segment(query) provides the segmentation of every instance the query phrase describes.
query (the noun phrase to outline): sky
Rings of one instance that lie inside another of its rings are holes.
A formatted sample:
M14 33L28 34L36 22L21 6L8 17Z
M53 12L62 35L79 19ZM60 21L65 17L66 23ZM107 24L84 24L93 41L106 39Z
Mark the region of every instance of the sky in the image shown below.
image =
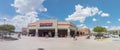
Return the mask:
M31 23L36 21L39 20L56 19L60 21L69 21L75 24L79 28L87 28L92 29L97 26L101 26L105 27L109 30L116 29L120 29L120 14L119 16L120 10L119 11L120 7L119 4L120 6L120 0L0 0L0 24L4 24L4 20L6 20L5 23L7 24L11 24L15 26L16 27L16 31L21 31L22 26L23 27L26 27L28 23Z

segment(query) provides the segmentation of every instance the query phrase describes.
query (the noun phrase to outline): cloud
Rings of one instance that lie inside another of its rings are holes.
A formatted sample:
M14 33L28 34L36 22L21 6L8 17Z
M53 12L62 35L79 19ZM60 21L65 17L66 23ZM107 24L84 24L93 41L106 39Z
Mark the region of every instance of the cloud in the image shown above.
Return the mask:
M102 11L99 11L98 13L100 16L102 12L103 13Z
M120 21L120 18L117 20Z
M108 17L110 15L107 13L102 13L101 16L104 17Z
M82 28L89 28L87 26L83 26Z
M88 28L85 24L81 24L76 26L79 28Z
M108 24L112 22L111 21L107 21Z
M11 20L18 24L19 23L23 24L21 25L19 25L24 27L29 23L31 23L36 21L40 19L38 18L37 17L37 13L35 12L31 12L29 13L25 14L27 15L18 15L16 16Z
M120 26L102 26L108 29L106 30L120 30Z
M108 26L102 26L105 27L107 29L110 27Z
M74 14L68 15L68 17L64 19L67 21L80 21L80 23L84 23L84 22L87 17L91 17L97 14L99 15L103 15L102 14L107 16L108 15L105 15L109 13L105 13L97 8L98 7L85 7L81 5L77 4L79 5L75 5L75 12L72 13Z
M108 29L111 30L120 30L120 26L112 26Z
M34 12L34 11L38 10L42 12L43 10L43 12L47 11L47 8L46 8L42 5L45 0L14 0L14 4L12 4L10 5L16 8L16 12L21 14L25 14L30 12Z
M98 20L95 18L93 18L92 21L96 22Z
M48 9L43 6L43 2L46 0L14 0L14 3L10 5L15 8L17 14L18 12L18 15L17 15L12 18L10 23L16 26L16 31L20 31L22 27L26 27L28 23L31 23L36 21L39 20L38 15L38 11L41 12L46 12L47 10Z
M77 25L77 27L81 27L85 25L83 24L79 24L81 25Z

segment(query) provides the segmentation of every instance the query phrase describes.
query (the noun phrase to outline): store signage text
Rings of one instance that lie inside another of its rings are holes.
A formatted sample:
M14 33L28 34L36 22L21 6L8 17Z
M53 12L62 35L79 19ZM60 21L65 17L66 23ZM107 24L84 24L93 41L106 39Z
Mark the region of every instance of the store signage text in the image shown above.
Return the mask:
M53 25L53 23L40 23L40 27L49 27Z

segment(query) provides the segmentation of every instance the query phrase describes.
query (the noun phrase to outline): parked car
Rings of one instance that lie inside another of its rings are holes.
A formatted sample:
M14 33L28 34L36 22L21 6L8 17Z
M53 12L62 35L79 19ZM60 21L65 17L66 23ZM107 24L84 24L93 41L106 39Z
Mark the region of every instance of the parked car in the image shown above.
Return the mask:
M119 36L119 34L112 34L111 36L114 38L118 38Z
M109 34L103 34L104 39L105 38L108 38L112 36Z

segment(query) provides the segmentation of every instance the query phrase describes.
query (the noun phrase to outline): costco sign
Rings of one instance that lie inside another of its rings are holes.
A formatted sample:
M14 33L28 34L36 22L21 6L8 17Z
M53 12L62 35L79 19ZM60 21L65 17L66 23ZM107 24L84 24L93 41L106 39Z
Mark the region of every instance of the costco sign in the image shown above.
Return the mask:
M53 23L40 23L40 27L49 27L53 25Z

